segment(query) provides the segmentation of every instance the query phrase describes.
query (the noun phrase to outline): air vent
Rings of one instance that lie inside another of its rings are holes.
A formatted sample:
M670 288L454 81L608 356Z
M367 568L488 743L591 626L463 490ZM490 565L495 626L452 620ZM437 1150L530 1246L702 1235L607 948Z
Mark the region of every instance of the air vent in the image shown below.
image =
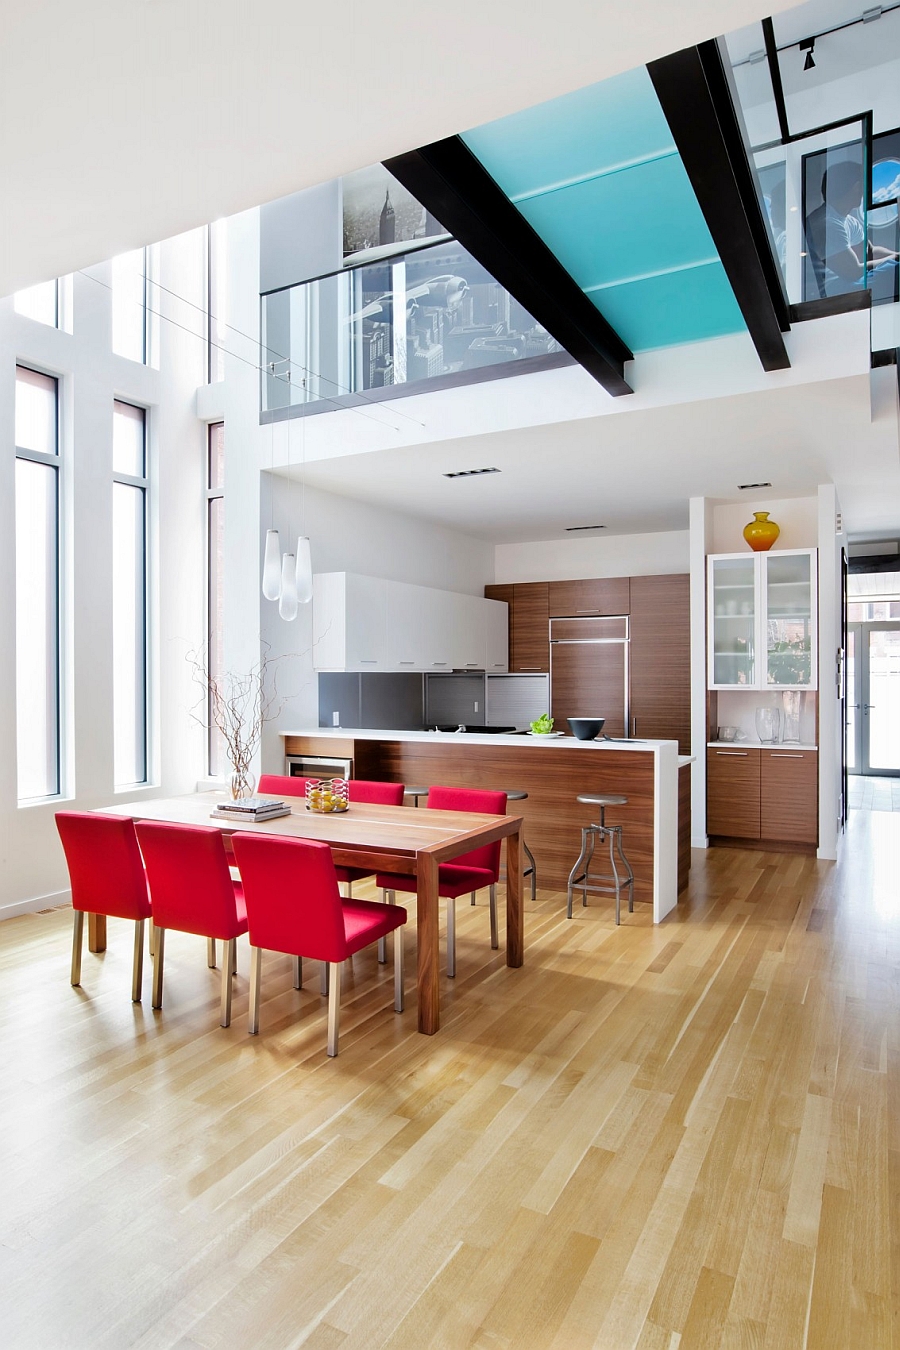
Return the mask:
M772 488L772 482L757 482L755 483L750 483L738 485L739 490L745 490L765 488Z
M565 527L567 532L574 532L600 530L608 527L604 524L596 524L594 525L583 525L571 527Z
M499 473L499 469L495 467L487 467L481 468L443 473L445 477L453 479L458 478Z

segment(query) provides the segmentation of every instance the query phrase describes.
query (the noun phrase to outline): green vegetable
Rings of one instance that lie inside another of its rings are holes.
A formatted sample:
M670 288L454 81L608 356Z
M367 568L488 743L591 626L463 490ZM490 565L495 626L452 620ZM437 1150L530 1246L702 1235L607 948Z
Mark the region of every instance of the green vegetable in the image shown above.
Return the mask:
M548 734L552 731L554 719L549 714L545 714L531 722L530 726L532 733L542 735Z

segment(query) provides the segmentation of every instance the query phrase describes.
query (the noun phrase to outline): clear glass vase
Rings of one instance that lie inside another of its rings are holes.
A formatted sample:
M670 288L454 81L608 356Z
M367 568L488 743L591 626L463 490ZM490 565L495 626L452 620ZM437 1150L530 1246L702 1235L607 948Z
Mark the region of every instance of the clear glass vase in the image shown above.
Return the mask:
M229 791L231 800L236 801L244 800L253 796L256 783L255 775L248 769L232 766L232 771L229 783Z
M779 742L781 738L781 710L774 707L760 707L756 709L755 719L756 729L759 740L762 744L773 744Z

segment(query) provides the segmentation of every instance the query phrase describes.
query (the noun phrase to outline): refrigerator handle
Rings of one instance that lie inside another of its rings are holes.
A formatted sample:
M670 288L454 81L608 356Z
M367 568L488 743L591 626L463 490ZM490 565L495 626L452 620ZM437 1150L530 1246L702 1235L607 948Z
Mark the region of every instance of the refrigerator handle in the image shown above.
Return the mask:
M632 717L631 722L632 720L631 735L634 739L636 736L637 721L636 717Z

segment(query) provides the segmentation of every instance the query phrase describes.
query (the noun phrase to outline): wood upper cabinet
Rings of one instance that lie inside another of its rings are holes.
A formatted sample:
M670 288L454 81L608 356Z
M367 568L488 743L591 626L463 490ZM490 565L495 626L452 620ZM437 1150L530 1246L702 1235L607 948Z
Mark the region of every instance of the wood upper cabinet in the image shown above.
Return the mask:
M630 671L632 734L640 738L678 740L681 753L690 753L690 577L686 574L634 577L630 579Z
M787 746L760 749L761 838L766 839L816 844L818 840L817 752L797 750Z
M754 747L736 748L709 748L707 752L707 830L710 835L738 838L757 839L761 838L760 789L760 751Z
M549 617L573 617L581 615L617 615L630 613L630 579L626 577L619 578L589 579L549 583Z
M511 671L548 672L550 660L549 633L548 583L515 584L513 605L511 610L512 624L509 667Z

